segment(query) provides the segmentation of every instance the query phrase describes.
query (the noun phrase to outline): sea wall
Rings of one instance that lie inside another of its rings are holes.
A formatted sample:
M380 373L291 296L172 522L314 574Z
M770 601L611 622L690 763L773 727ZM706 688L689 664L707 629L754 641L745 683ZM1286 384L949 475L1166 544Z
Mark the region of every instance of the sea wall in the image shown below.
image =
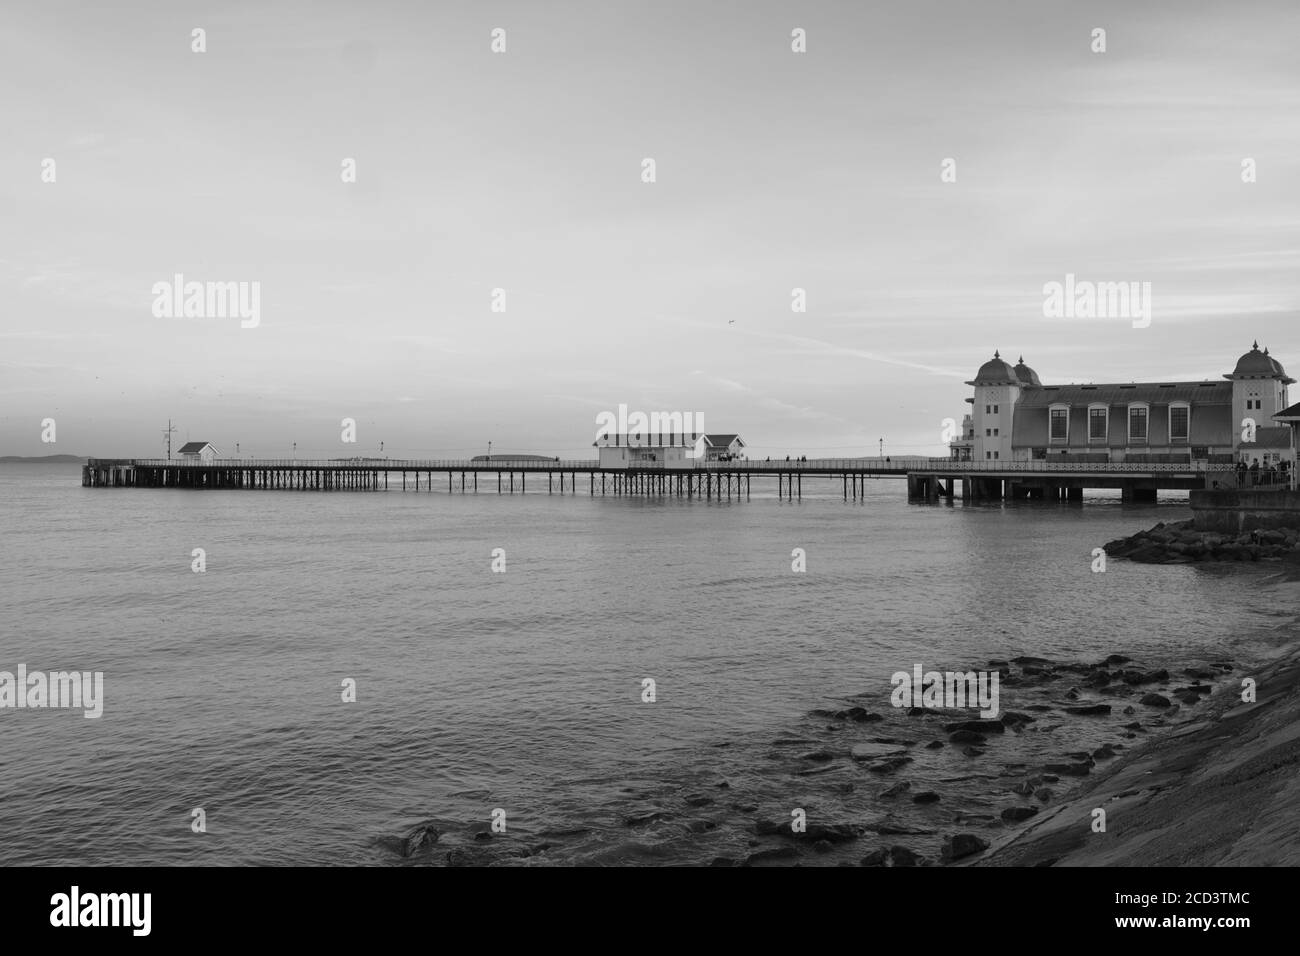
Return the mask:
M1284 491L1220 490L1192 490L1190 494L1190 503L1193 513L1193 527L1199 531L1214 531L1233 534L1245 531L1276 529L1300 529L1300 492Z

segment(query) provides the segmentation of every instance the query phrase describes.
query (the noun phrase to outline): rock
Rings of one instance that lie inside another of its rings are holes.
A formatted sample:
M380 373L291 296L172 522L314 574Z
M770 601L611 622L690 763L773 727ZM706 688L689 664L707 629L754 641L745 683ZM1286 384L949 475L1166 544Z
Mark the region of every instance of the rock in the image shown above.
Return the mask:
M926 749L934 750L941 749L945 746L944 742L939 740L934 740L926 745Z
M755 822L754 831L759 835L774 835L812 842L823 840L833 843L847 842L858 838L863 831L861 827L850 824L830 824L808 823L805 830L801 832L794 831L791 826L791 821L775 821L768 819L761 819Z
M687 823L686 827L688 832L695 833L703 833L715 829L718 825L715 821L709 820L695 820Z
M1093 751L1091 755L1094 760L1107 759L1112 759L1115 755L1110 744L1106 744Z
M1124 729L1131 730L1141 730L1142 726L1140 722L1135 721L1127 724L1123 725Z
M1054 794L1052 790L1048 788L1040 788L1034 792L1034 797L1039 800L1045 803L1051 800Z
M976 835L968 833L958 833L946 842L941 853L942 857L947 860L958 860L981 852L988 848L990 844L985 840Z
M801 759L817 762L827 762L835 759L835 754L826 750L820 750L808 753L802 755Z
M746 860L747 865L752 863L773 860L789 859L798 857L799 853L794 846L783 846L757 851L749 855Z
M1018 795L1025 796L1031 795L1035 788L1034 784L1030 781L1025 781L1012 787L1012 792Z
M1005 727L1014 728L1021 724L1035 722L1037 718L1021 713L1007 711L1002 714L1001 720Z
M1042 774L1042 780L1047 783L1054 783L1059 782L1059 776L1053 774L1047 773Z
M901 754L906 752L907 749L896 744L872 743L860 743L852 746L850 753L854 760L869 760Z
M399 849L400 855L404 858L410 858L418 852L431 850L432 846L437 843L440 837L440 830L428 823L416 825L402 840Z
M876 764L869 766L868 770L875 773L893 773L906 764L912 762L913 758L906 756L900 756L886 759Z
M1166 681L1170 678L1167 670L1162 669L1157 671L1141 672L1132 670L1123 672L1122 680L1127 684L1134 685Z
M900 845L895 845L889 848L889 852L893 865L897 867L902 866L913 867L920 865L921 859L916 853L909 849Z
M1022 807L1012 807L1005 809L1001 812L1001 817L1004 822L1011 823L1021 822L1037 814L1039 808L1031 806L1024 806Z
M1200 702L1200 697L1197 693L1188 691L1176 694L1177 699L1184 704L1194 705Z
M1154 693L1149 693L1140 698L1140 703L1146 706L1165 708L1170 707L1172 702L1167 698L1162 695Z
M1011 659L1011 663L1023 666L1025 665L1036 666L1052 665L1056 662L1043 658L1028 656L1021 656Z
M858 839L864 831L862 827L851 824L830 824L808 823L806 833L795 835L814 842L823 841L829 843L839 843L848 842Z
M1050 764L1046 765L1045 770L1051 774L1057 774L1067 776L1082 776L1087 775L1090 771L1091 765L1087 763L1071 763L1067 764ZM1044 774L1044 780L1048 779L1047 774Z
M919 804L932 804L941 800L940 794L932 791L917 792L913 797L913 802Z
M711 867L734 867L742 865L740 861L729 857L716 857L707 864Z
M735 810L744 813L750 813L758 811L758 805L751 803L738 803L733 805Z
M464 848L456 847L449 851L446 857L447 865L457 867L478 865L481 861Z
M1130 706L1126 706L1122 712L1125 715L1132 715L1136 713L1135 707Z
M889 856L888 850L882 848L873 851L865 856L860 860L858 865L864 867L881 867L886 866Z
M1111 713L1111 705L1107 704L1092 704L1075 707L1068 707L1064 708L1065 712L1070 714L1091 716L1098 715L1107 715Z
M1120 665L1131 662L1132 659L1126 656L1118 654L1113 654L1104 659L1104 664L1113 666L1116 665Z
M987 737L983 734L974 731L966 730L960 730L949 734L949 742L956 743L982 744L987 741Z
M843 716L848 720L861 723L878 721L883 720L882 715L870 712L859 706L855 706L844 712Z
M832 851L833 847L829 841L823 839L813 843L812 847L813 851L822 854Z
M685 802L688 806L695 807L700 807L709 805L715 802L713 798L705 795L690 795L685 798Z
M963 756L972 757L982 756L985 752L985 751L972 746L968 746L962 749Z
M473 839L477 842L488 842L493 838L493 834L487 830L480 830L474 834Z
M911 782L900 782L888 788L880 793L879 797L883 799L891 799L900 796L909 790L911 786Z
M958 732L972 732L980 734L1001 733L1005 732L1005 725L1001 719L980 719L978 720L970 720L948 723L944 724L944 731L951 734Z

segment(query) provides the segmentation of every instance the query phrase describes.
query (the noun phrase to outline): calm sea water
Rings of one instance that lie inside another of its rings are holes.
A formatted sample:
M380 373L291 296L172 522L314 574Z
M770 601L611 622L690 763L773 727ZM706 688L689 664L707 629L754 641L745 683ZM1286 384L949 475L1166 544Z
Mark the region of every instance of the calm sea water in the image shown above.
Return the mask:
M0 710L0 863L388 864L400 861L391 842L419 821L436 820L452 844L505 808L510 835L524 844L551 843L540 862L698 862L719 849L668 826L648 833L627 827L623 819L663 793L727 781L735 793L764 786L766 747L827 698L889 688L889 674L917 663L940 670L1020 654L1088 660L1119 650L1150 660L1246 651L1233 645L1269 623L1254 587L1260 567L1141 566L1115 560L1104 575L1090 572L1091 548L1155 523L1187 517L1186 504L1120 505L1116 499L971 507L908 505L901 482L872 483L865 502L842 502L839 484L806 482L803 502L783 502L766 486L742 503L656 500L527 494L228 492L81 488L79 466L0 465L0 669L104 671L106 703L98 721L71 711ZM206 811L208 833L191 832L191 810ZM807 573L791 573L793 548L807 553ZM207 572L190 571L194 548L206 549ZM642 703L642 679L656 680L657 702ZM490 571L495 548L506 550L506 573ZM357 702L340 699L345 678L356 680Z

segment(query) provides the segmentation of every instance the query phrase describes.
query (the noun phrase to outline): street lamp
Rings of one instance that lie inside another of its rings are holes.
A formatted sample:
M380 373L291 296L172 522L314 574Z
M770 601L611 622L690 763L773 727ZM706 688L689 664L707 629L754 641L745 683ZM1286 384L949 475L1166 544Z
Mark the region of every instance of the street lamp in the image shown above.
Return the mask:
M883 457L883 437L879 438L880 453L880 457Z
M489 460L491 457L492 443L490 440L488 443L488 454Z
M293 445L293 456L296 461L296 442L294 442Z

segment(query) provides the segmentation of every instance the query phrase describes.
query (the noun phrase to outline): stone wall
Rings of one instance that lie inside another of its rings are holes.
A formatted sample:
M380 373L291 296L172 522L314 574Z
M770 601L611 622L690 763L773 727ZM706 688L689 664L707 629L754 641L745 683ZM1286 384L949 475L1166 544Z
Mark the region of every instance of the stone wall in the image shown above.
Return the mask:
M1300 492L1235 490L1195 490L1190 493L1190 503L1193 513L1193 525L1196 530L1235 533L1260 529L1300 529Z

